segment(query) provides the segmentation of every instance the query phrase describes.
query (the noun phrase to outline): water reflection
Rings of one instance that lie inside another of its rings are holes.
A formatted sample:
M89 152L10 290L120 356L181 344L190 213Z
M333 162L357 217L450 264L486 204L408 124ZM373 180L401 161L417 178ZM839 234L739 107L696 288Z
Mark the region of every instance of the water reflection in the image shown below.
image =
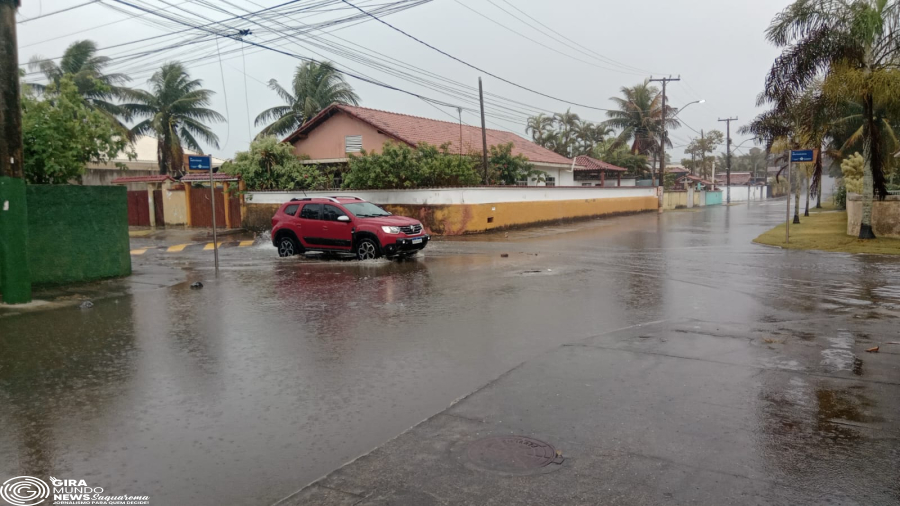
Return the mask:
M21 474L39 476L62 471L60 464L72 449L67 434L77 427L83 429L95 424L114 408L116 399L108 395L108 386L126 384L133 374L132 363L134 347L133 333L130 327L130 306L125 298L123 305L113 301L98 302L89 312L73 308L37 314L28 314L4 318L0 325L0 383L2 439L15 448L15 456L9 455L2 467L4 475L12 476ZM103 437L96 432L88 430L84 437Z

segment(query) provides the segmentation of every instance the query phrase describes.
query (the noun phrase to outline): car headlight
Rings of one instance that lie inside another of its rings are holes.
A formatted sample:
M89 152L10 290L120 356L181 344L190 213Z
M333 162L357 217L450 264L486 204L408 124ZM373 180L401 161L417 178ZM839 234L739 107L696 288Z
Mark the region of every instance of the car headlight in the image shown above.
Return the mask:
M399 227L387 226L382 226L382 230L386 233L391 234L398 234L400 233L400 229Z

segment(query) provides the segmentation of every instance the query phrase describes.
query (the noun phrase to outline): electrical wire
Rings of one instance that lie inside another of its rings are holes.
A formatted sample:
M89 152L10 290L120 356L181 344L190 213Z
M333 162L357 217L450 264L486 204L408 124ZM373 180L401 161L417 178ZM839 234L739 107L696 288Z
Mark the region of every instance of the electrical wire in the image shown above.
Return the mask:
M35 17L27 18L17 22L17 24L22 24L30 22L35 20L44 18L55 15L61 13L66 12L86 6L99 2L101 0L92 0L66 8L44 14L39 15Z
M508 84L532 93L560 102L589 109L601 111L609 111L610 109L592 106L560 98L532 89L496 75L450 54L402 30L358 7L347 0L340 0L371 17L372 17L381 23L415 41L441 54L462 64Z

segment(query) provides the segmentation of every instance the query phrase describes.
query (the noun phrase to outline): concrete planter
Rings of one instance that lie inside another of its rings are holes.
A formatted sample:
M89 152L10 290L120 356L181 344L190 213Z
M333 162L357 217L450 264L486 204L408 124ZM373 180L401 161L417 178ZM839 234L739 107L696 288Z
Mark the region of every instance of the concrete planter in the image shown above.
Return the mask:
M872 219L873 231L876 237L900 238L900 195L891 195L882 201L877 199L873 200ZM858 236L859 232L862 212L862 195L852 193L847 195L847 234L851 236Z

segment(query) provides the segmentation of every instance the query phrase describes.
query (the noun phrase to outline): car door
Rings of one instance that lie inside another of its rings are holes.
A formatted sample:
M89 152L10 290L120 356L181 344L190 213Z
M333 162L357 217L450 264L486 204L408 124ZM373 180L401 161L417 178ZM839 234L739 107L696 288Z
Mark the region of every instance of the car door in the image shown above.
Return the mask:
M352 245L352 239L353 223L350 221L342 221L338 218L348 215L342 209L336 206L328 204L324 204L322 217L324 225L324 238L329 246L337 249L350 250Z
M305 247L313 249L324 247L325 235L324 227L325 222L321 220L322 210L322 204L308 203L303 206L300 212L299 218L300 230L300 238Z

